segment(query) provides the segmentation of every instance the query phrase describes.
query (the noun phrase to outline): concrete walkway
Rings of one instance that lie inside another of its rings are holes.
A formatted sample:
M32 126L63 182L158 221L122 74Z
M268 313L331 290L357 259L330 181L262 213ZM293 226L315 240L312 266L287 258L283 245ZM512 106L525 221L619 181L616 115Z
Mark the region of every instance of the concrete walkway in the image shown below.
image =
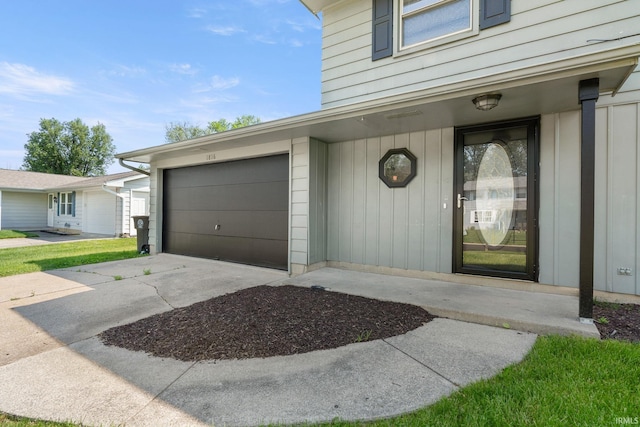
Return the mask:
M337 417L350 420L388 417L428 405L469 383L495 375L508 365L520 361L533 345L536 335L515 328L593 335L595 327L577 322L577 298L327 269L323 269L290 280L284 272L226 263L164 254L130 260L1 278L0 282L0 411L36 418L77 421L89 425L163 426L208 425L242 426L281 422L329 421ZM435 314L449 314L453 319L440 318L402 336L292 356L234 361L181 362L102 345L96 335L108 328L247 287L263 284L278 285L288 283L303 286L315 285L376 298L425 305ZM510 325L511 329L463 322L457 319Z
M106 236L84 234L72 235L68 235L58 234L41 231L34 233L38 234L38 237L26 238L14 238L0 239L0 249L33 246L68 242L80 240L99 239L111 238Z

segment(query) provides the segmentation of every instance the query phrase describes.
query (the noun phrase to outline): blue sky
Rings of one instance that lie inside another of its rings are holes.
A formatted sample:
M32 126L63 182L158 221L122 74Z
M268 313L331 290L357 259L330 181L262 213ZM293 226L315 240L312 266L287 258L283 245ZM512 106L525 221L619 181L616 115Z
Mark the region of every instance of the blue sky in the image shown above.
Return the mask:
M79 118L90 126L103 122L113 139L119 153L164 143L165 127L168 123L186 121L203 126L209 121L224 118L231 120L243 114L252 114L266 121L320 110L320 94L321 22L297 0L236 0L230 1L180 0L18 0L0 2L0 168L17 169L21 167L28 133L38 130L40 118L55 118L63 122ZM123 170L117 163L109 168L110 173Z

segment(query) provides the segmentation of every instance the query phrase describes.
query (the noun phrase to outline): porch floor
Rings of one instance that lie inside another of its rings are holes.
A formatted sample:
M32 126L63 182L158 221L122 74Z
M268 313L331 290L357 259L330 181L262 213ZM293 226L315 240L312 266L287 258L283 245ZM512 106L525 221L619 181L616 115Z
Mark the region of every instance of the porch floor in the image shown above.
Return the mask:
M323 268L286 280L285 283L302 286L318 285L330 290L379 299L419 305L431 313L441 317L541 334L579 335L600 338L596 325L580 323L578 316L578 296L571 296L455 283L385 275L332 268Z

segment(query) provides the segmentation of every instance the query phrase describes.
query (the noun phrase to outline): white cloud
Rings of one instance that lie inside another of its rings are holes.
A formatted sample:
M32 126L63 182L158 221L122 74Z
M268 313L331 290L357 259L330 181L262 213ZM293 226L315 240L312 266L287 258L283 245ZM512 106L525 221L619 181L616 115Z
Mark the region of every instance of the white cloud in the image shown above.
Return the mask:
M231 88L236 86L240 83L240 79L238 77L224 78L215 74L211 79L211 88L215 90L223 90Z
M253 36L253 40L254 40L260 43L266 44L273 45L277 44L277 41L270 36L269 36L265 34L261 34Z
M187 11L187 17L192 18L200 18L204 17L207 13L207 10L203 8L196 8L198 7L190 9Z
M137 66L117 65L115 69L112 70L107 74L122 77L136 77L140 76L145 75L147 71L142 67Z
M291 39L290 38L289 43L292 47L303 47L304 45L305 44L301 41L297 39Z
M217 35L226 36L230 36L235 34L247 32L240 27L234 26L223 26L209 25L206 30L213 33Z
M20 97L30 95L42 94L53 95L65 95L69 93L73 90L75 85L71 80L53 75L49 75L39 72L35 68L22 64L0 62L0 93L10 94Z
M186 64L172 64L170 65L170 69L171 71L179 74L188 75L193 75L197 74L198 71L189 64L185 63Z
M307 30L321 30L321 25L319 21L317 22L312 19L305 19L303 22L289 19L285 21L288 26L294 31L299 32L304 32Z
M289 0L249 0L249 3L253 4L253 5L262 7L263 6L268 6L274 4L285 4L289 2Z

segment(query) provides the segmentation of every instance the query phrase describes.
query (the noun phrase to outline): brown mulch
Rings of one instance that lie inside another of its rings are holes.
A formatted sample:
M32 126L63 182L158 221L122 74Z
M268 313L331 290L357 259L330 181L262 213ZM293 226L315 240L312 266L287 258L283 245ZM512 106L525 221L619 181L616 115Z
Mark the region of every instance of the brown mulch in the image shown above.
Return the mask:
M305 288L294 286L270 286L264 285L239 291L152 316L127 325L114 327L98 335L104 344L122 347L130 350L146 352L154 356L189 361L250 358L297 354L318 350L335 348L355 342L375 340L403 334L428 322L435 317L423 309L413 305L382 301L318 289Z
M613 339L640 343L640 305L634 304L618 304L603 302L595 302L593 310L593 317L602 339Z

